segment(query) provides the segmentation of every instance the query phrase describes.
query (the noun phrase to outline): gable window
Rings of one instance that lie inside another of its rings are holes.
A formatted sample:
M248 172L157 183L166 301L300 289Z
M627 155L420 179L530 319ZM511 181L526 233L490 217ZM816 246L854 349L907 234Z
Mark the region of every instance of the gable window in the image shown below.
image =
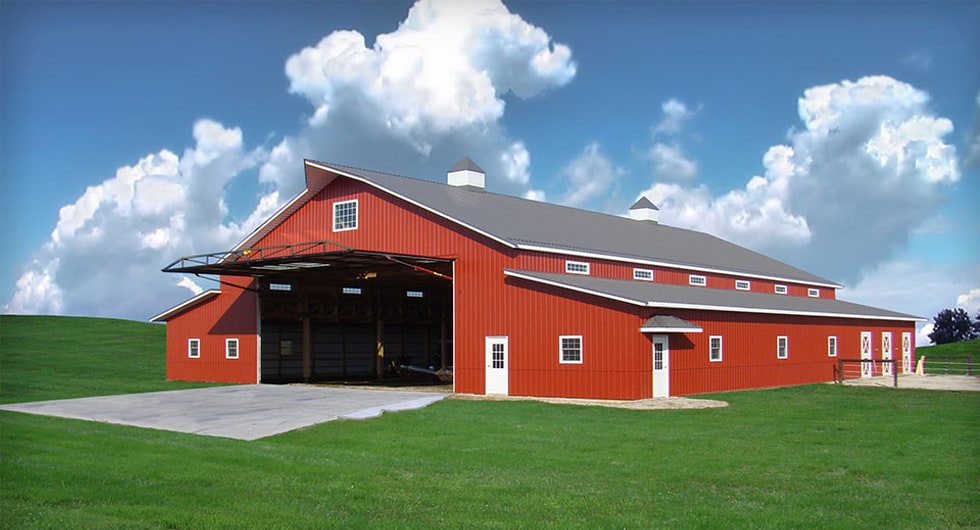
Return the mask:
M777 359L788 359L788 337L784 336L778 336L777 339Z
M582 336L560 336L560 363L564 364L571 363L582 364Z
M709 360L712 362L718 362L722 361L722 336L711 336L709 340Z
M633 268L633 279L636 280L653 281L654 275L652 270L647 269Z
M333 232L352 230L356 230L358 226L358 200L353 200L336 202L333 206Z
M738 290L750 290L751 285L749 281L743 280L736 280L735 283L735 288Z
M196 338L188 339L188 358L200 358L200 339Z
M586 262L566 261L565 264L565 270L567 273L588 275L590 272L590 264Z
M239 355L239 339L235 338L230 339L226 339L226 359L238 359Z
M819 289L811 288L809 289L808 290L808 296L811 297L819 297L820 293Z
M828 336L828 357L837 357L837 336Z
M775 293L784 295L788 293L788 289L787 286L783 285L775 285L774 290Z
M706 286L706 277L702 275L695 275L691 274L693 275L689 275L689 284L693 286Z

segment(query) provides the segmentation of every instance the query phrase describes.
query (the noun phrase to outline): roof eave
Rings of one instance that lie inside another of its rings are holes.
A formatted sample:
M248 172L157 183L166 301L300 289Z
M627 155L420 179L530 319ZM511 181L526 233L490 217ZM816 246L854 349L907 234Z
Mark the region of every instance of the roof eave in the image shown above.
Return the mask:
M219 289L212 289L203 292L185 301L150 318L148 322L165 322L182 313L189 310L198 305L222 293Z

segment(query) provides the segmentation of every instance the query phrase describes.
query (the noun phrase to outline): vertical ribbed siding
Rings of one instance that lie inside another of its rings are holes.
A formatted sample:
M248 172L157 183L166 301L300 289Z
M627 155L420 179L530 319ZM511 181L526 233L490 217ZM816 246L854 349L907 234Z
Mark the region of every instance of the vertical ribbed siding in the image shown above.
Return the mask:
M222 292L217 297L167 321L167 380L200 381L249 384L257 382L257 361L256 294L233 286L247 286L252 279L223 277ZM225 359L225 339L237 338L239 342L239 359ZM189 338L200 338L200 358L189 358L187 354L187 342Z

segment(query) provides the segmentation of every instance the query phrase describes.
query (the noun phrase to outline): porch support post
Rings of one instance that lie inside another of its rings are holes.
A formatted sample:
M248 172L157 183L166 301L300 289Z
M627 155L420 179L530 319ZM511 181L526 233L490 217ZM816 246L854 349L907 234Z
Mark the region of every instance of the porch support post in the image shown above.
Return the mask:
M310 320L309 316L304 316L302 323L303 331L303 378L305 382L309 382L311 375L311 354L312 344Z

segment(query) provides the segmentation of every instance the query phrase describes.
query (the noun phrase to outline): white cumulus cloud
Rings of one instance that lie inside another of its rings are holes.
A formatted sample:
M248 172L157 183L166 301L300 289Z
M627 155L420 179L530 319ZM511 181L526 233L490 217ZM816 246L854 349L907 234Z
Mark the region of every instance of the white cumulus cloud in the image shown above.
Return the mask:
M704 230L800 265L837 281L856 281L862 270L882 262L908 241L909 235L935 214L944 197L944 186L961 178L955 148L943 139L953 130L950 120L934 115L928 105L930 95L910 85L886 76L875 76L808 88L797 104L803 129L789 131L789 144L770 147L763 158L764 174L751 177L744 187L715 197L705 188L656 183L644 193L661 206L661 222Z
M585 147L583 152L562 169L561 176L567 190L557 201L568 206L580 206L606 194L613 187L616 177L623 174L623 170L615 166L601 151L598 142L592 142Z

